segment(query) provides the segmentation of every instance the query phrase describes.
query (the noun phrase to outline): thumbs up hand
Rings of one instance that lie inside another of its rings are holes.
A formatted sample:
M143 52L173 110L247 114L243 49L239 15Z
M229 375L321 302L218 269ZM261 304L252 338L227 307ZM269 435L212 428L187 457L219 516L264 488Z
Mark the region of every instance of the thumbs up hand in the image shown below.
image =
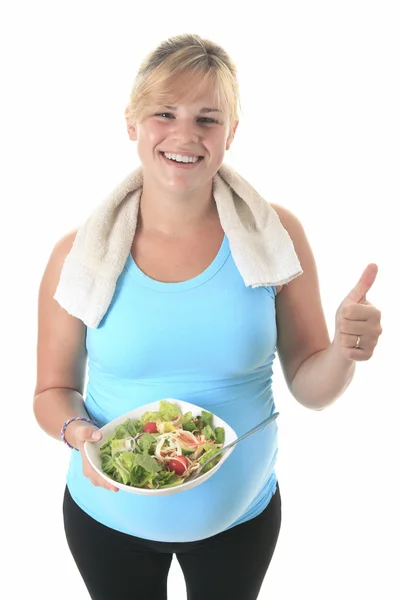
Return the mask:
M378 270L377 265L371 263L367 266L358 282L342 302L339 307L336 314L336 327L333 345L340 349L343 356L350 360L359 361L364 361L370 359L374 351L374 349L382 332L381 321L381 312L368 302L366 297L376 278Z

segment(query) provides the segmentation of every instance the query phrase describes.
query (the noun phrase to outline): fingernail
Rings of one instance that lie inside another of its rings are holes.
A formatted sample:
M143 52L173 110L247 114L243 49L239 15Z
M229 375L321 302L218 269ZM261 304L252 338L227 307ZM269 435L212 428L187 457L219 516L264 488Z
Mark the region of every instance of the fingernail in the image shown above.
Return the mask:
M96 440L100 439L100 433L97 431L93 431L93 432L91 436L92 439Z

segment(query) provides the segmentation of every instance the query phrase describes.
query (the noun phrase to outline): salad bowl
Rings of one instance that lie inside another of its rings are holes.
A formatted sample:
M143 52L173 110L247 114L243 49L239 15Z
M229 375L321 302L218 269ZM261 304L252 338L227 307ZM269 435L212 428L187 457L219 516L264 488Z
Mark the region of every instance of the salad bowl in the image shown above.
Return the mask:
M134 494L156 496L176 494L193 488L201 484L214 475L235 449L234 445L218 456L215 460L208 463L201 475L189 481L190 474L219 450L237 439L237 434L225 421L200 406L174 398L165 398L132 410L122 415L100 428L102 439L97 442L85 442L84 450L91 465L104 479L121 490Z

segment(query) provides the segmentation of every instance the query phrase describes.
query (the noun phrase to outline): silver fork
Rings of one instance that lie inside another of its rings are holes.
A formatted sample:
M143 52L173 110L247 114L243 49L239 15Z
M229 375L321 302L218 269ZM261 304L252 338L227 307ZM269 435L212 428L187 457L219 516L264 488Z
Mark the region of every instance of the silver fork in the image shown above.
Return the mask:
M185 483L193 480L199 476L199 474L206 465L213 460L218 456L226 451L244 439L267 425L273 421L279 416L279 412L276 412L270 417L266 419L232 442L223 447L219 451L214 454L206 461L202 464L194 471L190 475L185 481Z

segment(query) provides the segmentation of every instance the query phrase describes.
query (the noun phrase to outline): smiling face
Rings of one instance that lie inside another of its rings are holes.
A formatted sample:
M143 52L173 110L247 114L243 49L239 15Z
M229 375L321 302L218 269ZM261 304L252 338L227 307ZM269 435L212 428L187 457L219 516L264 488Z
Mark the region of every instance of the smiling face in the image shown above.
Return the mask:
M180 103L174 100L174 106L158 104L153 99L147 104L146 109L139 122L132 124L128 128L130 139L137 141L137 151L143 166L144 180L151 180L157 187L169 192L181 194L189 193L206 185L211 185L211 180L222 164L225 153L232 141L237 125L232 126L228 112L224 106L216 101L216 93L202 90L200 94Z

